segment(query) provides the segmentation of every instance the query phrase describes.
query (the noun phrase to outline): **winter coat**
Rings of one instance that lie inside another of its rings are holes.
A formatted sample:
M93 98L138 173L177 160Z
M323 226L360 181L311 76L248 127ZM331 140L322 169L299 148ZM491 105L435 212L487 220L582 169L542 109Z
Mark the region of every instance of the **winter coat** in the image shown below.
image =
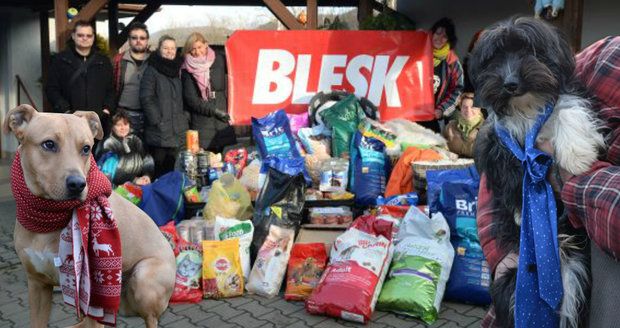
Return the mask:
M112 67L110 60L93 49L85 61L73 48L63 51L55 56L50 66L46 88L46 94L52 106L54 112L60 113L71 112L78 110L95 111L101 119L103 109L107 108L112 115L115 109Z
M199 131L200 146L205 149L215 152L221 152L224 147L236 143L236 138L234 130L228 122L217 118L213 112L217 109L223 112L227 112L227 91L226 62L224 56L220 53L216 52L216 58L213 64L210 68L210 83L213 94L209 96L208 100L203 99L197 82L192 74L186 70L182 70L183 92L185 105L185 109L191 113L190 128Z
M435 108L442 111L444 117L450 117L456 109L457 101L462 92L464 85L463 69L456 54L451 50L447 57L440 65L440 86L436 93Z
M468 134L467 138L464 137L461 131L457 128L458 122L455 118L448 123L445 129L443 134L447 141L449 150L461 156L469 158L473 158L475 140L482 124L479 124L477 128L475 128Z
M145 114L145 127L144 131L146 144L150 146L172 148L177 148L185 145L185 133L189 127L189 116L183 107L183 99L181 79L179 77L179 72L177 68L175 76L175 67L180 68L180 62L177 57L176 63L162 58L158 53L153 53L149 58L149 65L146 69L142 78L140 88L140 102Z
M112 134L104 141L101 153L104 159L107 153L111 153L118 156L118 163L111 182L115 185L120 185L128 181L133 181L134 178L146 175L153 176L154 166L153 158L145 152L142 142L136 135L129 135L121 140Z

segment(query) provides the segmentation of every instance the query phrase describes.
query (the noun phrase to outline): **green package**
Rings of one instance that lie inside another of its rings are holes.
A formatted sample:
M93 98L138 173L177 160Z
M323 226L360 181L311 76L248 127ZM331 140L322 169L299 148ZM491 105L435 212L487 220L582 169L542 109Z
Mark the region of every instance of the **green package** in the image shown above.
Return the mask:
M356 96L352 94L330 107L320 112L320 115L324 123L332 129L332 157L341 157L348 154L351 140L353 135L357 130L359 123L365 116L364 112Z

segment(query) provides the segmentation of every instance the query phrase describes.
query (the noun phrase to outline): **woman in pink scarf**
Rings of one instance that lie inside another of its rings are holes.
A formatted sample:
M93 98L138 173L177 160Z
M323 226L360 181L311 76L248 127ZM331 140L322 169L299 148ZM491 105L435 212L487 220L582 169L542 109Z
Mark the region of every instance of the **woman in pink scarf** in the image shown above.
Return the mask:
M200 146L204 149L218 153L222 151L225 146L237 143L233 128L229 124L229 116L227 112L227 99L226 62L224 57L221 53L217 53L210 47L202 34L195 32L188 37L183 50L185 59L182 66L181 75L183 86L184 101L186 108L191 114L190 128L199 131Z

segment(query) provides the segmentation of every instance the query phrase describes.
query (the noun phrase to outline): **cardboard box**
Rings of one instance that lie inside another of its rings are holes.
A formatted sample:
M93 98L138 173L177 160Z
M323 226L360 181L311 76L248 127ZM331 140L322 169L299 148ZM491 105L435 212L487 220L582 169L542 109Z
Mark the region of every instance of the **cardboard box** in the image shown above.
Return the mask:
M321 242L325 243L328 254L330 253L332 244L338 236L345 232L345 228L324 229L324 228L319 229L307 227L303 226L300 230L294 243L314 243Z

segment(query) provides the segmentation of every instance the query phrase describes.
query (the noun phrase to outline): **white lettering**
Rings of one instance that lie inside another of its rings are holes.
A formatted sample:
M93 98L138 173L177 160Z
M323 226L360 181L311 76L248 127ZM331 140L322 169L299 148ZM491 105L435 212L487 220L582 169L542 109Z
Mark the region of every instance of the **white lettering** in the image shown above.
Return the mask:
M386 101L388 107L400 107L401 103L396 81L409 58L409 56L397 56L392 66L388 69L389 56L385 56L377 56L373 69L370 86L370 90L367 98L376 105L378 106L380 103L384 88L386 92Z
M339 67L345 67L346 63L347 55L323 55L319 79L318 91L331 91L333 85L341 85L343 80L343 75L334 72L334 68Z
M308 104L314 93L308 92L307 89L310 71L311 55L299 55L297 62L297 67L295 75L295 80L293 89L293 93L292 104Z
M354 94L359 97L365 97L367 93L368 89L368 83L366 77L361 73L360 69L363 67L367 68L369 72L371 72L374 59L372 56L366 55L358 55L351 60L347 67L346 72L346 76L351 85L354 87Z
M295 57L289 52L284 50L274 49L260 49L257 66L255 83L253 91L252 104L276 104L284 102L290 96L293 86L292 82L288 75L292 73L295 67ZM271 83L275 84L275 90L271 91ZM274 68L274 63L278 63L278 67Z

